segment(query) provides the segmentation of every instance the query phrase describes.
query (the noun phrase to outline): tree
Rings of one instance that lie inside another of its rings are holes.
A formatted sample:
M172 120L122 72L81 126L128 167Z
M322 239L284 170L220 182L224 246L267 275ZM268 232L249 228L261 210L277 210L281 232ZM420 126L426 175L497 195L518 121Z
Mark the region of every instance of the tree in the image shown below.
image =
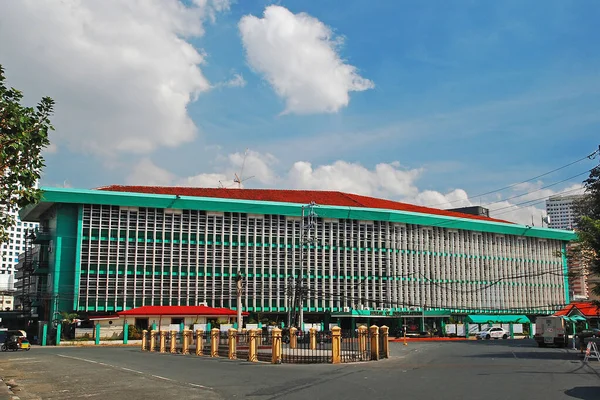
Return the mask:
M8 211L15 211L30 204L36 203L41 197L41 190L34 188L40 177L44 165L42 150L50 144L48 137L49 131L54 130L49 118L53 111L54 101L49 97L43 97L36 108L21 106L23 95L19 90L6 87L4 69L0 64L0 244L8 239L8 230L15 222L13 217L9 215Z
M578 238L569 257L573 258L586 266L591 274L600 276L600 165L592 169L588 178L584 181L585 193L582 199L575 204L575 208ZM600 295L600 286L597 285L591 289L595 295Z

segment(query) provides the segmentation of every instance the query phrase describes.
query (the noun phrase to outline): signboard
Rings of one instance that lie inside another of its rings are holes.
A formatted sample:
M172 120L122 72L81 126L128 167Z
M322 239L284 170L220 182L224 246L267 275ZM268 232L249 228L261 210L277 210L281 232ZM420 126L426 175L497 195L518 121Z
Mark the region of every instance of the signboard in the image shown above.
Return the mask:
M180 324L170 324L169 327L168 331L175 331L179 332L180 330Z
M207 325L208 324L194 324L193 327L194 332L198 330L205 331L206 331Z
M231 324L221 324L220 327L220 331L223 332L228 332L229 329L233 328L233 325Z
M600 356L596 343L592 341L589 341L587 345L584 360L584 362L586 362L590 359L595 359L599 361L600 361Z
M246 324L246 326L245 326L247 330L254 330L259 329L258 326L258 324Z

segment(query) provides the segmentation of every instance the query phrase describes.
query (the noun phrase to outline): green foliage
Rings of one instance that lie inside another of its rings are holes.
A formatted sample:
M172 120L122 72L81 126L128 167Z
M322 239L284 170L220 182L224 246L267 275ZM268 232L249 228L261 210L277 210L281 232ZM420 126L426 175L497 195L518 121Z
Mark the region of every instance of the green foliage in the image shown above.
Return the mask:
M577 215L577 230L578 238L576 242L568 256L586 266L591 274L600 275L600 165L591 170L589 177L584 181L585 195L582 200L577 203L575 207L575 211ZM596 286L592 289L595 294L600 295L600 286Z
M133 340L137 340L142 339L142 331L139 329L134 325L128 325L128 339Z
M77 313L67 312L62 312L60 313L61 317L61 321L64 323L71 324L73 324L75 319L78 319L78 315Z
M42 150L49 145L48 132L54 129L49 118L53 111L54 101L48 97L44 97L38 104L36 108L21 106L23 95L19 90L6 87L4 70L0 64L0 209L13 211L38 201L41 196L41 191L34 188L35 184L39 179L44 165L44 160L41 154ZM4 212L0 216L0 243L5 242L8 236L7 231L15 222L11 216Z

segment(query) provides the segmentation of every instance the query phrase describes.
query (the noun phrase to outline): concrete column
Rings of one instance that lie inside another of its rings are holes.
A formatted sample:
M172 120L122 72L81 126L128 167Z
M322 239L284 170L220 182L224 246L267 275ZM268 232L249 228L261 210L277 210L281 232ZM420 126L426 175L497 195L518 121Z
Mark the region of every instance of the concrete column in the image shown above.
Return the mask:
M364 326L359 326L358 329L358 333L359 349L361 353L367 352L366 351L366 345L367 341L368 329Z
M160 338L159 339L160 341L159 346L159 350L161 353L165 353L166 351L166 331L159 331Z
M297 347L297 328L293 327L289 329L290 340L289 347L290 345L290 349L296 349Z
M341 329L338 325L332 328L332 363L337 364L341 363Z
M57 347L59 344L60 346L61 334L62 323L58 323L57 328L56 339L56 343Z
M511 322L509 325L509 329L510 339L514 339L514 330L513 325Z
M123 344L128 344L128 331L129 326L127 322L124 322L123 331Z
M147 330L143 330L142 333L142 341L141 350L144 351L146 350L146 342L148 334L148 332Z
M189 344L191 336L191 331L186 329L185 328L183 332L182 349L182 354L187 355L189 354Z
M229 359L236 359L236 343L237 329L229 329L228 334L228 355Z
M150 352L154 352L155 350L155 342L156 332L155 330L151 330L150 333L150 337L149 350Z
M41 344L42 346L46 346L47 336L47 324L44 324L43 326L42 333L42 337Z
M379 328L374 325L369 328L370 329L371 337L371 360L379 360Z
M534 338L533 325L530 321L529 326L529 339Z
M204 335L205 331L201 330L196 330L196 355L201 356L203 355L204 345Z
M170 334L170 353L175 354L176 352L176 337L177 331L171 331Z
M309 338L310 344L310 348L311 350L315 350L316 348L316 332L317 332L316 328L312 327L314 328L310 328L309 333L310 337Z
M384 355L384 358L389 358L389 327L388 327L384 325L380 329L380 333L382 336L382 343L383 347L382 351Z
M219 336L219 329L215 328L214 327L211 331L211 357L218 357Z
M468 340L469 338L469 323L465 322L464 325L465 332L465 336Z
M282 348L282 331L278 328L274 328L272 331L273 342L272 343L272 364L281 364Z
M257 330L252 329L249 333L249 342L248 357L248 361L252 362L256 362L257 360Z
M99 345L100 339L100 334L101 330L100 325L98 322L95 326L95 344L98 345Z

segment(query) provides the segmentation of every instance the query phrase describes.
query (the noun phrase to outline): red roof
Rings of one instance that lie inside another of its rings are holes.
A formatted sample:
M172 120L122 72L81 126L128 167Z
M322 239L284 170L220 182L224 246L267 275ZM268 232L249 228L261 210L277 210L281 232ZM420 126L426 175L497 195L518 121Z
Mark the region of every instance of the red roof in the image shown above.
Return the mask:
M160 316L162 315L189 316L193 315L204 316L237 316L237 311L226 308L216 308L204 306L144 306L116 313L120 316L151 316L156 315ZM248 315L248 312L243 312L244 317Z
M200 188L186 187L131 186L113 185L99 188L97 190L125 192L172 195L259 201L266 201L307 204L313 201L318 204L323 205L381 209L403 211L488 221L507 223L511 222L492 218L421 206L389 200L335 191L297 190L253 189Z
M573 303L569 305L563 309L559 311L554 314L556 316L569 316L572 312L576 310L582 315L586 317L595 317L597 318L600 314L600 308L595 305L591 302L583 302L579 303Z

